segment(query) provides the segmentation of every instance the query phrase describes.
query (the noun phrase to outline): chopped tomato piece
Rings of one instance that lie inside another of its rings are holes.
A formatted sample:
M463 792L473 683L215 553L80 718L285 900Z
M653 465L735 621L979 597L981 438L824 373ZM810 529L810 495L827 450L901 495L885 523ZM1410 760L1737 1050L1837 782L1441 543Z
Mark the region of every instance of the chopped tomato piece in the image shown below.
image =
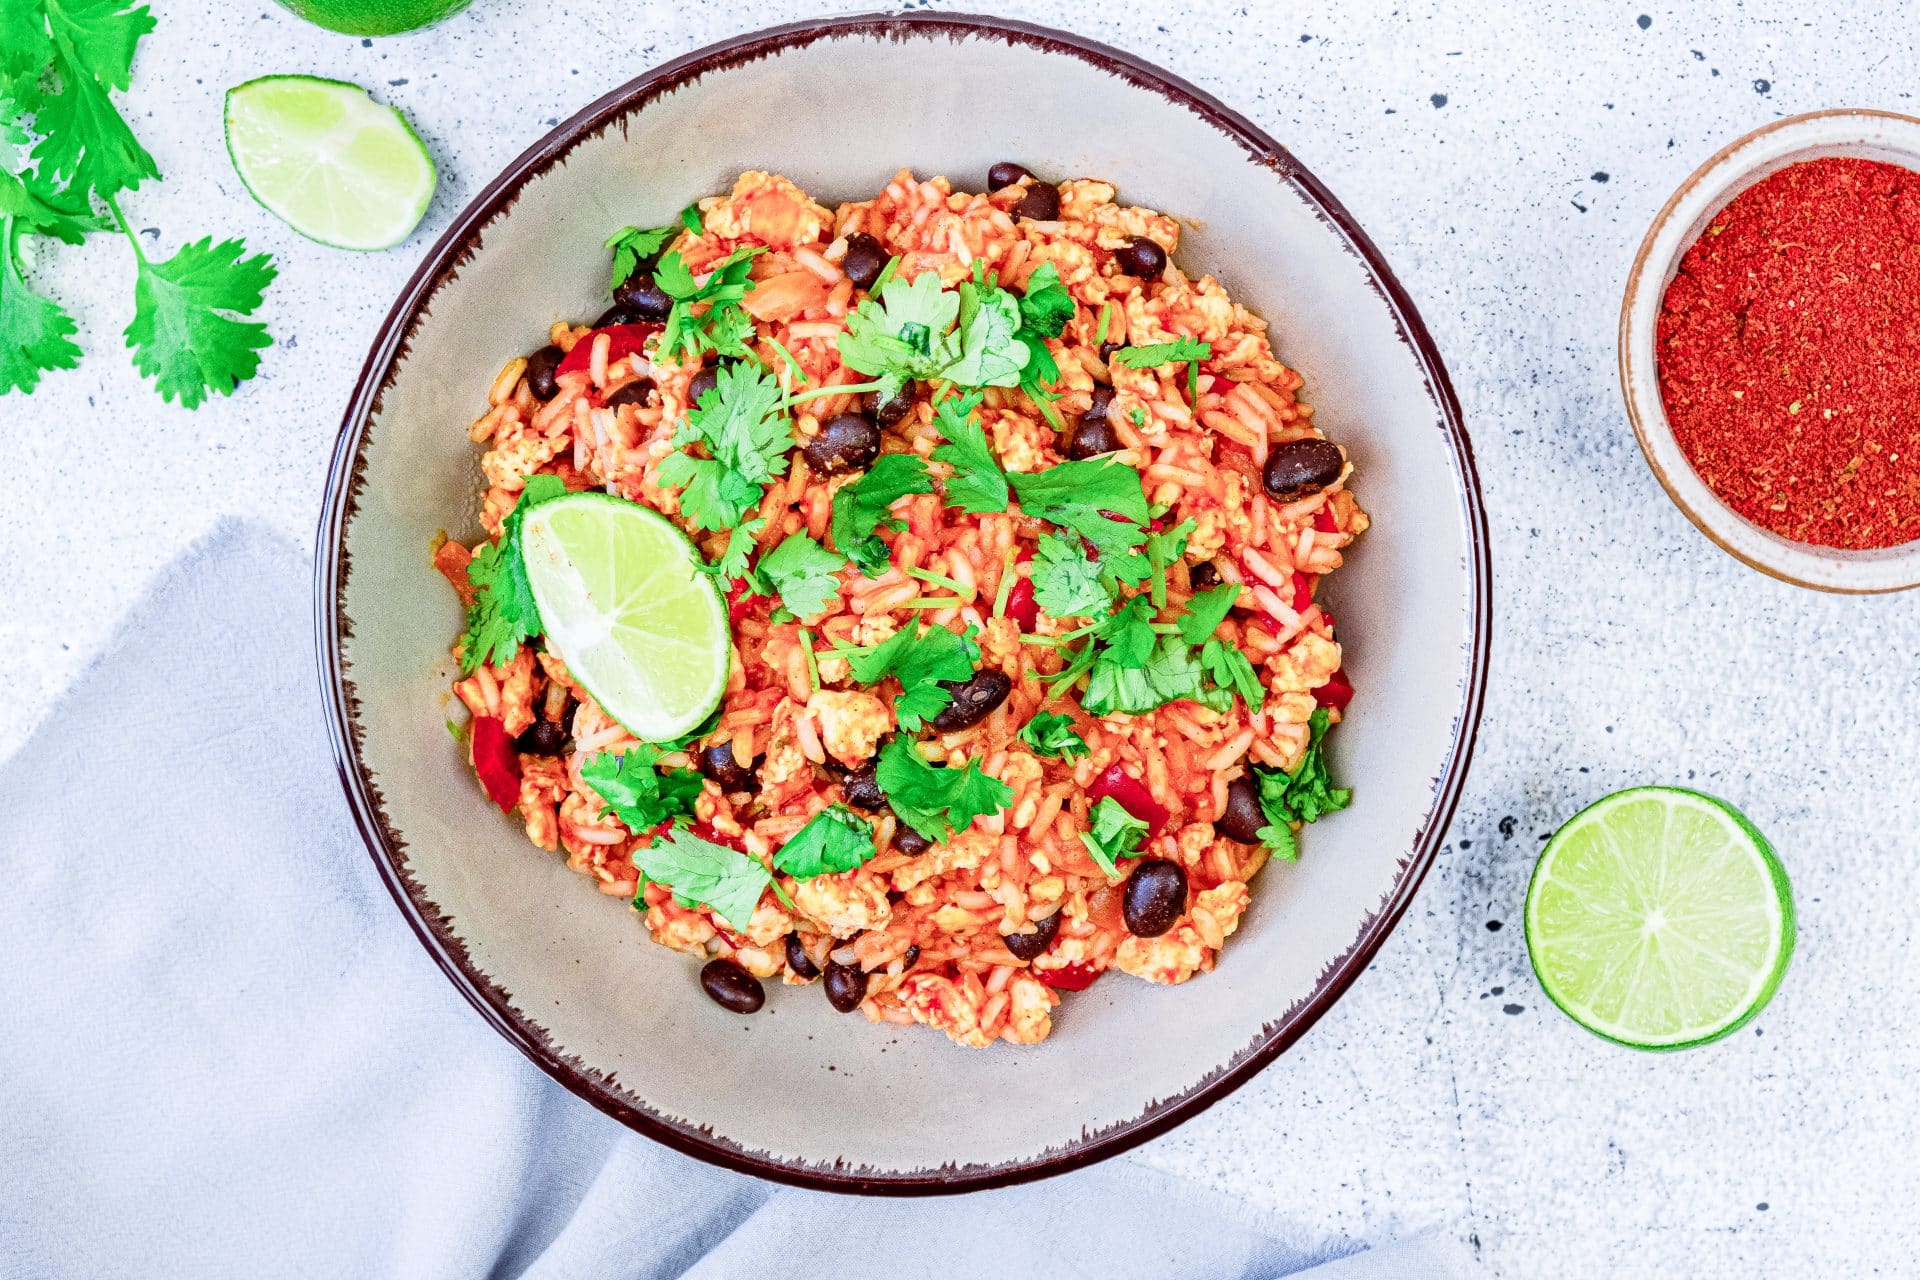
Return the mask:
M1023 632L1031 632L1037 622L1038 608L1031 579L1025 576L1017 579L1008 596L1007 616L1014 620Z
M1105 971L1086 964L1072 964L1055 969L1033 969L1034 974L1046 985L1057 990L1078 992L1086 989Z
M608 366L625 356L639 353L649 339L662 328L658 323L637 323L611 326L590 333L581 338L567 354L555 370L556 376L587 369L591 361L593 344L598 334L605 333L609 339L607 358Z
M469 568L474 555L464 544L450 538L435 552L433 564L449 581L463 606L472 607L475 595L475 589L469 577Z
M719 845L744 853L746 848L743 842L737 837L722 834L704 822L693 822L689 829L694 836Z
M741 620L768 599L753 592L746 578L733 578L726 595L728 606L730 624L737 626Z
M500 718L485 716L474 718L469 728L469 743L474 767L489 797L505 812L511 811L518 801L521 778L521 768L518 756Z
M1292 575L1292 586L1293 592L1291 606L1296 613L1303 613L1313 604L1313 592L1317 575L1309 575L1296 571Z
M1338 533L1338 525L1329 505L1324 505L1316 511L1313 520L1313 527L1317 532L1332 533Z
M1134 818L1148 824L1150 837L1158 835L1170 816L1168 810L1157 802L1143 784L1129 774L1118 764L1113 764L1097 776L1087 791L1092 801L1097 804L1103 797L1111 797Z
M1354 689L1342 667L1336 670L1325 683L1313 691L1314 700L1320 706L1344 711L1354 695Z

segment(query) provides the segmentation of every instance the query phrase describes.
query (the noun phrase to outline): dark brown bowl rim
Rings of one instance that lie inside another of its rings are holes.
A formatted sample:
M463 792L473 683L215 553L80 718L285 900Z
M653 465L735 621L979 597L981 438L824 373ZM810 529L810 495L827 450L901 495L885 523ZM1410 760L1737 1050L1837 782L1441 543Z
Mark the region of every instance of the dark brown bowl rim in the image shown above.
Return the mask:
M947 1194L1024 1183L1090 1165L1162 1134L1233 1092L1301 1038L1364 970L1408 907L1440 847L1462 790L1482 711L1491 644L1491 559L1478 475L1459 403L1429 330L1375 245L1339 201L1283 147L1211 94L1126 52L1058 30L981 15L911 13L853 15L781 25L725 41L676 58L619 87L562 123L514 160L467 205L426 256L383 321L355 384L330 466L316 541L315 584L316 641L329 738L347 800L379 875L422 944L454 985L496 1030L554 1080L635 1131L689 1155L735 1171L806 1188L845 1193L896 1195ZM372 784L361 768L351 719L355 703L341 661L346 560L344 537L365 433L424 305L465 258L471 238L515 200L522 184L563 157L574 145L658 94L713 70L845 36L988 38L1073 56L1193 112L1295 187L1361 259L1423 371L1458 470L1470 546L1472 653L1447 763L1435 782L1434 801L1394 889L1307 997L1209 1076L1134 1117L1035 1158L995 1165L931 1167L895 1177L856 1169L779 1161L634 1106L561 1057L470 962L462 946L409 888Z

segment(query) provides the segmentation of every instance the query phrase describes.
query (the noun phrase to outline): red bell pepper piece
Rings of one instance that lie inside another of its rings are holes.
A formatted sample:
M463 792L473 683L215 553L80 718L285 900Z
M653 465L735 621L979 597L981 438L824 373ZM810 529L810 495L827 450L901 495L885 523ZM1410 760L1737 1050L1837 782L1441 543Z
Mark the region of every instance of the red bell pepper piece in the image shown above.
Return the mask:
M1097 969L1087 964L1071 964L1055 969L1036 969L1032 972L1045 984L1057 990L1076 992L1086 990L1105 970Z
M1296 571L1292 575L1292 597L1291 606L1296 613L1303 613L1313 604L1313 592L1317 575L1309 575Z
M1170 816L1169 811L1154 799L1143 784L1129 774L1118 764L1113 764L1097 776L1087 791L1091 801L1096 804L1104 797L1111 797L1134 818L1147 823L1149 837L1158 835Z
M1022 577L1017 579L1010 591L1007 604L1007 616L1013 619L1022 632L1031 632L1037 623L1038 609L1031 578Z
M697 837L742 853L747 852L744 843L737 837L722 834L704 822L694 822L689 827L690 833Z
M1344 711L1354 695L1354 689L1342 667L1336 670L1323 685L1313 691L1314 699L1319 706Z
M474 767L487 794L505 812L511 811L518 801L521 778L521 768L518 754L505 731L503 722L499 717L474 717L469 728L469 743Z
M589 333L580 339L567 354L556 368L556 377L575 371L584 371L589 367L593 344L598 333L606 333L609 339L607 361L610 366L622 357L640 352L648 339L661 330L662 325L650 322L609 326Z
M1338 525L1329 505L1324 505L1315 512L1313 519L1313 527L1317 532L1332 533L1338 533Z

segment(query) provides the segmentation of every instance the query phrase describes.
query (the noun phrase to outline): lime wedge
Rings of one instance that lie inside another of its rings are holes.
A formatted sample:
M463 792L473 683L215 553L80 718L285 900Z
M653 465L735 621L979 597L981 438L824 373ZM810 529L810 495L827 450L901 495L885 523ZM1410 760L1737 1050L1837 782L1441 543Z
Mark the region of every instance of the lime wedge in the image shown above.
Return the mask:
M227 146L236 171L255 200L303 235L333 247L365 251L389 248L405 240L422 219L437 184L436 168L423 142L398 110L374 102L363 88L350 83L297 75L261 77L228 90L225 109Z
M333 31L359 36L383 36L413 30L433 24L465 8L471 0L280 0L283 6L304 19Z
M719 704L727 684L732 651L728 609L713 579L698 568L699 555L689 540L660 513L611 495L587 492L555 499L529 510L521 529L521 549L528 580L550 647L608 714L639 739L656 742L675 738L699 726Z
M1678 787L1640 787L1605 797L1569 820L1548 843L1533 873L1526 900L1525 931L1533 968L1548 996L1575 1021L1602 1037L1640 1049L1680 1049L1718 1039L1741 1027L1767 1004L1785 973L1795 942L1795 918L1787 874L1768 842L1741 813L1718 799Z

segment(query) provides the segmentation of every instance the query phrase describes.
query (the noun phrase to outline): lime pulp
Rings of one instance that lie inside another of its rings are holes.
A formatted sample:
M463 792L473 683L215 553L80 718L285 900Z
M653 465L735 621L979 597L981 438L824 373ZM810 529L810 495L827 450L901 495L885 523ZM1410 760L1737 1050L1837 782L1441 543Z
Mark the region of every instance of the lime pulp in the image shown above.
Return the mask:
M364 88L347 82L293 75L262 77L229 90L225 110L227 146L236 171L257 202L305 236L333 247L364 251L388 248L405 241L424 216L437 184L437 171L425 145L399 110L373 102Z
M1714 1041L1741 1027L1765 1006L1783 978L1795 944L1795 914L1786 872L1768 841L1737 809L1713 797L1681 788L1639 787L1605 797L1568 821L1544 848L1529 885L1525 911L1526 938L1533 967L1547 995L1570 1017L1598 1035L1638 1049L1673 1049Z
M548 645L608 714L639 739L658 742L676 738L698 727L719 704L727 686L731 657L731 636L727 606L713 578L700 570L698 554L691 542L660 513L611 495L586 491L541 504L528 512L521 530L521 553Z

